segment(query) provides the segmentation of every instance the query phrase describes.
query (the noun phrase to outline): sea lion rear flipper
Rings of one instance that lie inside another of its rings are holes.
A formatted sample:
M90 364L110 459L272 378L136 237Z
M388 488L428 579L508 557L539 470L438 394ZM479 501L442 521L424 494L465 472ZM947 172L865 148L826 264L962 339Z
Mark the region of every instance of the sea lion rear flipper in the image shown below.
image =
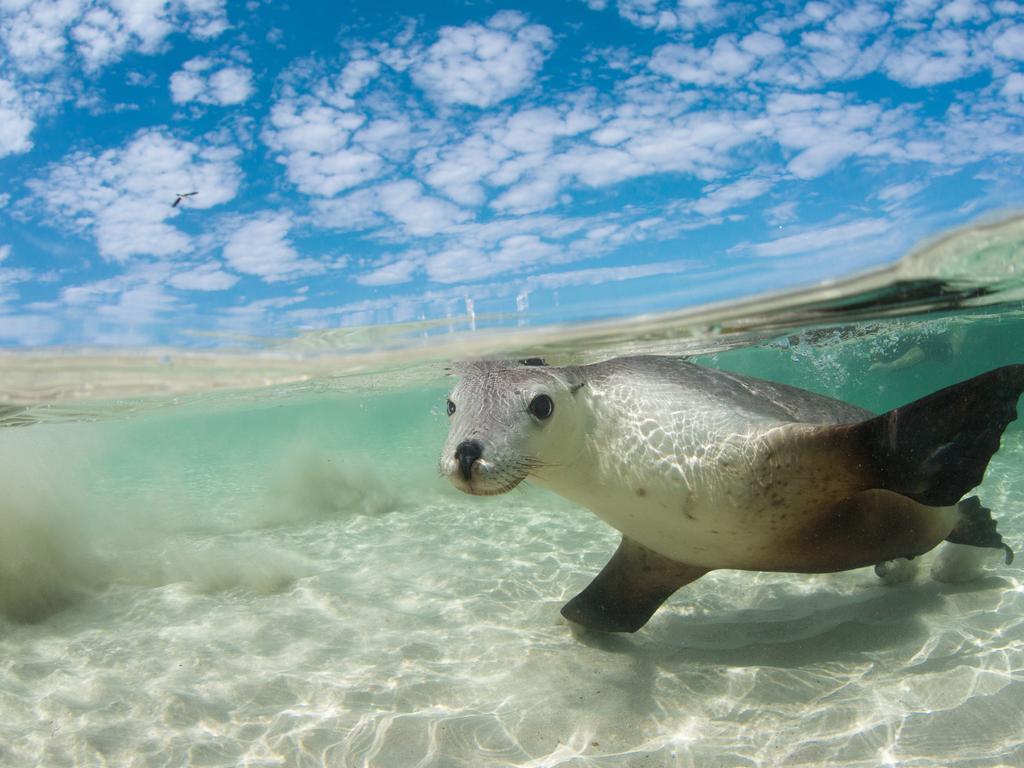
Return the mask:
M563 607L561 612L564 617L586 628L609 632L635 632L643 626L666 599L678 589L704 575L709 570L677 562L658 554L630 539L623 537L618 549L603 569L586 588Z
M997 369L951 386L881 415L855 424L812 428L806 432L810 440L806 447L815 449L836 448L856 463L845 462L847 468L860 475L865 486L890 490L928 506L952 506L981 481L988 463L999 447L1001 436L1007 425L1017 417L1016 404L1024 388L1024 365L1012 365Z
M958 506L959 520L951 533L946 537L946 541L972 546L986 548L1002 549L1005 554L1005 564L1010 565L1014 557L1014 551L1005 543L996 528L996 522L991 516L991 510L981 505L980 500L975 495L959 502Z

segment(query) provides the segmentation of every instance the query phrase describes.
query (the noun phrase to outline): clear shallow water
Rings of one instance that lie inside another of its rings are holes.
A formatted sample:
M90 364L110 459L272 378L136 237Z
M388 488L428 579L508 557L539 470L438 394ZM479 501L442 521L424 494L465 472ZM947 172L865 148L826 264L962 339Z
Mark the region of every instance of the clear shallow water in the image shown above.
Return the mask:
M959 574L975 578L953 583L932 578L932 568L955 562L952 549L919 559L916 574L901 583L883 583L868 569L824 576L715 572L679 593L635 636L574 636L557 611L601 569L619 536L583 509L528 487L494 499L462 496L438 476L435 461L445 433L446 360L477 348L470 341L417 356L399 351L354 363L316 357L237 358L218 366L163 351L120 367L79 357L5 361L8 406L0 420L0 564L0 765L507 766L1024 765L1024 555L1005 567L997 552ZM654 321L486 343L518 354L535 349L560 359L594 359L639 349L691 354L700 362L793 383L882 411L993 366L1024 360L1024 308L1005 274L1020 256L1019 242L975 240L952 249L974 269L984 260L991 270L971 286L913 293L872 284L841 300L818 291L753 310ZM1012 423L979 491L1011 545L1024 551L1024 429Z

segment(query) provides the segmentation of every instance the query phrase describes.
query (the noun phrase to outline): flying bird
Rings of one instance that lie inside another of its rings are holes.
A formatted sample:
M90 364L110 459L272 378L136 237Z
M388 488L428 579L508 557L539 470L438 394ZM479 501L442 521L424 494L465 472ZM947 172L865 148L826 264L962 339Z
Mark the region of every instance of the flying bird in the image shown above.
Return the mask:
M172 205L172 208L178 206L185 198L193 196L199 193L196 191L185 193L177 193L176 198Z

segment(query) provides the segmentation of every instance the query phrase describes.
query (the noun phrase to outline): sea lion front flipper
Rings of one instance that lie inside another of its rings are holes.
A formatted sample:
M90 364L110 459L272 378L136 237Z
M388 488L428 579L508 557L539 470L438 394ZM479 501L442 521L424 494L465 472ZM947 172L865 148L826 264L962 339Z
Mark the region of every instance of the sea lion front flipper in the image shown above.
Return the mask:
M681 587L701 577L709 570L674 561L658 554L630 539L623 537L618 549L602 570L588 586L561 609L562 616L586 628L609 632L634 632L641 628L668 597Z

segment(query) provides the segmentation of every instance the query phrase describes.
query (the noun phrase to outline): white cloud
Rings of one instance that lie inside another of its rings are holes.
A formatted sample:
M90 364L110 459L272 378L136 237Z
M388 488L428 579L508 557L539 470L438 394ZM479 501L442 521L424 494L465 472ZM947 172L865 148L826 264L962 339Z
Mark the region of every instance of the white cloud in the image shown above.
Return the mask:
M99 6L88 8L70 32L86 71L95 71L107 64L118 59L130 48L134 31L138 39L134 41L137 48L144 53L151 53L159 42L172 30L166 19L144 12L133 15L136 29L131 31L124 23L124 18L115 14L111 8Z
M186 103L198 98L205 91L206 83L201 75L187 69L188 64L192 64L195 60L186 64L186 69L180 70L171 75L169 83L172 99L176 103Z
M418 164L425 168L424 179L452 200L465 205L479 205L486 199L488 187L499 188L521 180L538 194L543 185L549 189L543 200L539 198L524 201L525 192L511 190L495 205L500 208L524 211L547 207L554 200L551 194L552 184L561 173L552 166L551 162L556 143L585 133L601 124L597 115L580 104L570 103L527 110L479 121L474 132L465 139L438 152L432 148L420 154ZM538 175L554 173L541 180Z
M180 4L182 11L187 17L187 26L190 35L198 39L205 40L217 37L229 28L226 12L226 0L183 0Z
M740 113L716 113L710 111L684 114L666 120L658 116L632 122L638 130L621 146L635 162L622 164L607 179L604 175L609 169L600 169L600 176L591 176L598 169L588 167L586 153L578 158L576 171L584 182L597 185L651 173L673 171L693 174L699 178L714 178L721 175L723 168L730 164L729 155L732 150L758 138L756 129L751 131L750 118Z
M48 315L25 313L24 314L8 315L0 314L0 339L24 346L39 346L53 342L57 337L61 329L61 325L58 319Z
M23 73L34 75L49 72L64 62L69 48L79 57L84 68L93 72L123 58L129 52L155 53L170 33L176 30L183 30L200 39L215 36L227 28L224 0L58 0L33 0L33 2L10 2L0 5L0 38L14 66Z
M852 104L845 97L835 94L781 94L768 101L767 112L776 139L783 147L798 151L786 167L796 178L807 179L820 177L848 158L857 155L875 155L896 151L882 142L906 126L899 111L885 112L880 106L873 104Z
M156 261L138 260L130 265L122 272L110 278L76 285L66 285L60 293L60 305L65 319L83 339L88 339L89 343L126 345L152 343L153 330L173 316L179 318L188 305L167 291L167 283L173 268L171 262L160 260Z
M565 183L564 175L555 168L546 169L536 168L528 177L505 191L492 202L492 207L500 211L516 214L532 213L549 208L556 202Z
M1024 24L1018 24L1003 31L997 36L993 42L993 48L996 53L1007 59L1024 60Z
M11 64L24 73L34 75L49 71L63 61L68 41L66 35L67 27L78 19L86 4L84 0L40 0L36 2L27 2L14 5L6 3L0 6L0 36Z
M413 68L430 57L408 36L373 60L362 50L338 73L310 87L285 92L275 105L264 138L288 169L288 178L305 193L329 197L397 171L407 175L411 152L414 175L462 207L488 205L498 211L522 215L568 201L573 187L603 187L646 175L678 173L713 182L729 177L744 146L773 140L788 154L787 171L797 179L818 178L851 158L909 159L922 151L912 135L914 116L910 109L885 109L877 103L857 103L855 96L800 92L833 77L841 81L879 70L897 37L887 29L888 13L871 2L844 9L806 5L801 21L787 32L783 20L756 18L699 48L679 42L659 48L649 67L695 84L731 86L744 78L757 83L756 89L726 98L698 89L684 91L660 78L637 76L622 81L611 95L587 91L564 95L555 105L482 116L470 125L426 121L414 101L406 103L412 117L397 114L383 64ZM375 227L386 220L382 204L371 194L347 198L350 208L320 207L336 226ZM493 17L488 26L447 27L439 40L469 47L476 33L523 29L523 15L510 12ZM899 56L914 49L917 33L903 36ZM653 14L682 8L654 2L645 5ZM926 66L914 77L934 81L940 70ZM697 4L685 8L710 13L713 4ZM785 47L799 27L801 45ZM494 106L489 96L476 101ZM381 104L391 113L381 119ZM888 66L903 67L896 57Z
M396 225L407 235L414 237L431 236L451 229L455 224L467 220L470 215L467 211L447 201L425 194L422 186L414 180L406 179L377 185L337 199L317 202L315 206L320 224L341 229L368 229L391 224Z
M693 111L691 99L663 93L660 87L634 91L613 107L597 108L578 96L557 107L536 108L479 121L475 133L452 148L424 150L417 159L426 181L455 200L466 205L480 205L492 195L491 206L500 211L521 214L544 210L559 201L573 181L589 187L602 187L645 175L675 172L688 173L704 179L719 178L732 162L731 151L760 137L767 127L738 112Z
M412 97L395 98L392 81L378 77L384 68L380 60L365 58L365 51L356 51L356 56L339 71L323 73L319 66L298 67L286 77L287 84L281 89L262 134L262 139L276 154L276 160L285 166L288 179L304 194L330 197L384 176L409 161L416 149L442 143L449 138L437 133L452 130L421 112Z
M438 154L435 149L430 149L431 159L421 158L421 163L426 166L425 181L455 201L465 205L479 205L485 201L486 195L482 182L485 177L497 170L502 162L512 156L512 151L487 135L476 133L459 144L445 148Z
M339 80L342 91L350 97L354 96L365 87L380 73L381 67L380 63L372 59L354 59L347 64L341 74Z
M554 45L551 31L545 26L528 24L525 16L515 11L502 11L495 15L484 25L473 23L460 27L443 27L438 40L425 51L412 70L412 80L434 100L450 104L466 104L482 108L494 105L520 92L531 83Z
M868 139L865 134L848 134L851 144L843 144L840 136L826 138L813 144L798 154L787 166L795 177L806 180L820 177L866 146Z
M883 188L876 194L881 201L888 203L896 203L908 199L923 190L926 185L918 181L912 181L899 184L890 185Z
M100 303L104 304L111 303L111 298L128 290L145 285L162 285L171 273L172 268L169 262L140 260L128 266L124 271L109 278L78 284L65 285L60 294L60 302L67 307L89 307Z
M248 67L229 65L203 57L198 57L190 60L184 64L182 69L172 74L169 82L173 101L180 104L195 101L205 104L226 106L239 104L244 102L253 94L252 73Z
M252 216L239 222L228 236L223 249L224 258L233 269L241 273L259 276L267 282L275 282L305 275L319 274L327 270L326 264L310 259L302 259L288 238L292 223L290 216L283 213L266 212Z
M865 219L842 224L824 227L754 245L751 250L755 255L765 257L775 257L823 250L836 245L852 243L862 239L887 233L893 229L893 223L885 219Z
M419 236L432 235L450 228L454 223L466 220L470 216L467 212L446 201L424 195L422 188L417 182L410 180L403 180L379 186L375 191L380 209L412 235Z
M96 239L100 254L108 260L123 261L134 255L167 256L185 251L191 245L189 236L168 222L189 209L206 209L230 200L236 195L241 176L236 160L238 153L234 148L202 145L176 139L160 130L141 131L124 148L107 150L95 156L83 152L75 153L60 164L51 167L45 177L28 182L33 192L53 211ZM200 193L188 199L187 205L171 208L177 193L194 190Z
M595 256L626 243L642 240L652 227L662 223L651 220L625 220L607 215L593 218L565 218L551 215L525 216L497 219L483 223L453 223L441 234L441 244L427 252L417 245L399 255L393 255L379 261L355 278L358 283L368 285L387 285L408 282L421 273L431 281L445 283L469 282L504 274L513 274L534 269L539 264L566 263ZM338 206L350 209L349 203Z
M739 46L742 50L759 57L765 58L784 53L786 49L786 45L783 39L777 35L758 30L743 37L739 42Z
M598 285L664 275L676 275L683 274L698 263L693 260L673 260L673 261L639 264L617 267L597 267L550 273L543 273L529 276L525 281L528 289L543 288L552 289L584 285Z
M497 124L491 132L492 139L514 153L529 155L549 152L556 141L562 138L576 136L597 127L599 119L593 112L585 107L567 103L556 108L544 107L522 110L512 114L505 120Z
M557 144L587 132L601 124L598 115L582 105L570 103L553 107L534 108L480 121L475 133L462 142L440 152L432 150L421 153L418 163L425 167L425 180L457 202L470 205L483 203L489 190L516 185L502 194L492 203L495 208L523 213L541 209L553 203L566 173L551 161Z
M11 81L0 78L0 157L25 152L32 148L33 144L30 137L35 125L33 117L23 102Z
M753 16L753 31L740 20L730 32L696 46L690 38L657 47L649 63L651 70L685 83L700 86L732 86L744 80L774 89L781 87L805 90L827 88L829 84L862 78L878 72L909 87L927 87L967 77L986 67L996 68L988 48L1005 58L1022 58L1024 27L989 26L995 39L986 43L989 31L975 26L990 20L988 8L971 0L961 0L898 8L894 18L888 6L868 0L847 4L808 3L796 16ZM636 4L650 7L649 26L655 26L654 17L666 18L664 4L643 0ZM798 42L790 37L799 31Z
M168 314L178 306L178 300L167 292L161 284L145 283L138 285L127 287L119 293L114 301L101 304L93 309L100 319L110 322L116 329L127 329L132 338L137 337L134 330L137 326L154 323L159 316Z
M316 223L320 226L341 230L354 231L377 229L387 224L388 220L382 213L373 187L331 199L313 200Z
M173 287L184 290L207 291L215 291L226 290L234 286L240 278L224 271L219 263L215 261L211 261L184 272L179 272L170 276L168 283Z
M787 201L770 207L763 209L762 213L766 221L771 225L780 227L791 222L796 220L798 216L798 201Z
M1000 91L1004 97L1009 98L1017 97L1018 99L1024 95L1024 73L1011 73L1007 78Z
M82 284L65 286L61 291L61 300L63 304L72 307L78 307L92 304L108 296L116 294L122 290L131 279L126 275Z
M891 53L885 60L885 72L893 79L909 86L930 86L966 77L974 72L977 66L972 57L969 43L965 34L956 30L949 29L919 34L915 36L901 48Z
M275 311L304 302L306 298L299 296L282 296L266 299L254 300L238 306L232 306L221 311L220 316L217 320L217 325L220 330L234 334L265 334L269 326L274 321ZM289 324L284 330L289 333L293 332L295 328L294 324Z
M962 104L953 104L940 119L934 119L913 127L910 139L901 143L896 157L903 160L922 161L944 168L960 166L973 162L985 160L992 162L1001 155L1024 155L1024 134L1021 130L1021 117L987 106L982 101L982 109L965 109Z
M40 276L28 269L20 268L13 268L0 266L0 313L5 311L3 305L16 299L18 294L14 286L21 283L40 280ZM9 244L0 245L0 265L9 257L12 249Z
M407 255L397 260L378 266L368 272L356 276L356 283L367 286L378 286L399 284L409 282L413 279L414 275L422 267L422 260L414 256Z
M974 0L950 0L941 7L936 15L938 21L951 24L962 24L971 20L982 22L989 20L991 12L985 5Z
M331 196L379 176L385 169L384 158L354 140L354 131L367 123L367 117L353 108L353 102L341 94L327 93L325 97L286 95L272 107L269 125L262 135L266 144L280 153L277 160L286 166L288 179L306 194Z
M713 188L699 200L692 205L692 209L701 215L710 216L716 215L737 205L759 197L769 191L773 183L767 179L754 177L748 177L732 183L718 186Z
M230 105L242 103L247 100L253 91L251 70L244 67L236 66L232 67L226 67L216 71L209 77L209 84L212 97L216 102L222 105Z
M775 75L789 86L808 89L826 87L827 83L863 77L878 69L889 53L891 28L887 32L888 14L871 2L863 2L833 14L831 9L813 17L813 23L801 33L800 44L787 51L774 62Z
M650 68L654 71L671 77L682 82L702 86L731 84L751 71L757 63L759 57L754 53L743 49L733 36L722 36L717 39L713 45L706 48L697 48L683 44L671 44L662 46L656 50L650 62Z
M485 253L467 247L456 247L431 256L424 262L428 277L434 281L444 283L470 282L503 273L520 271L527 267L540 263L549 263L560 260L561 249L533 234L521 234L504 239L492 251Z
M621 16L635 25L645 28L651 28L661 31L669 31L678 29L690 30L716 22L720 15L716 0L618 0L618 9Z

